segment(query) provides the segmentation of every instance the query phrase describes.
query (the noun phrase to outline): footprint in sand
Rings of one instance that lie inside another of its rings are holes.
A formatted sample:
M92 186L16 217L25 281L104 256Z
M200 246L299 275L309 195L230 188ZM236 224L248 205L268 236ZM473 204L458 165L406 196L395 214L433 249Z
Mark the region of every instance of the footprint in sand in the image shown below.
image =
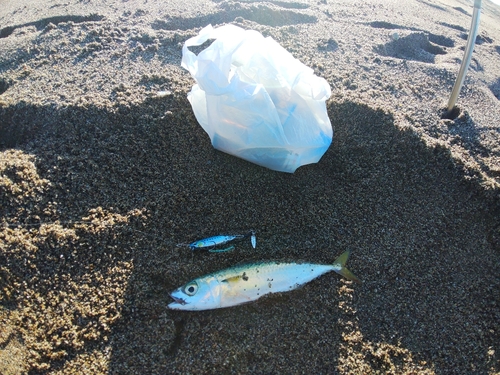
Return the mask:
M405 36L400 37L385 44L374 47L375 52L383 56L388 56L402 59L419 61L427 63L434 63L436 55L443 55L447 53L443 47L430 41L429 35L423 32L413 32Z
M450 38L444 36L426 32L415 28L406 27L383 21L375 21L368 24L372 27L393 30L403 30L394 34L393 40L385 44L379 45L374 47L375 52L383 56L388 56L402 59L418 61L428 63L435 63L435 55L443 55L447 53L446 48L454 47L454 41Z
M11 35L16 29L31 26L35 26L38 31L42 30L50 24L56 25L63 22L67 22L80 23L92 21L101 21L104 17L99 15L93 14L94 15L84 16L72 15L58 16L46 18L36 21L30 22L25 24L8 26L0 29L0 38L5 38Z
M152 24L153 29L174 30L187 30L199 27L203 27L209 24L216 25L224 23L231 23L237 18L255 22L261 25L275 27L317 22L317 17L288 9L306 9L308 4L290 3L275 1L264 4L253 4L257 1L253 1L248 3L223 3L219 5L219 12L192 18L185 18L181 17L164 20L157 20ZM270 6L265 4L273 4Z

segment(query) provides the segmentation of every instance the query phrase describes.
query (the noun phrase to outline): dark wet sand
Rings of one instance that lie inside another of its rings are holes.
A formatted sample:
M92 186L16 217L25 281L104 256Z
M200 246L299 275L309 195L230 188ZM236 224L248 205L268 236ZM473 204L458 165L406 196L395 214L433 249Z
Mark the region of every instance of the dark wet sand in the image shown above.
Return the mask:
M103 5L73 0L61 4L47 0L35 3L5 2L0 13L0 374L66 374L275 373L298 374L500 374L500 8L486 1L472 64L458 102L458 117L447 121L440 118L458 71L473 7L464 1L333 1L199 1L195 4L178 1L110 1ZM198 125L186 97L194 81L180 66L182 43L208 24L234 23L270 36L331 84L332 96L326 105L334 130L334 142L319 163L302 167L293 174L277 173L214 150L205 131ZM168 310L169 292L191 279L244 261L273 259L330 263L346 249L353 251L347 267L364 281L361 287L330 273L297 290L233 308L193 313ZM257 230L257 249L252 249L248 240L238 244L235 252L220 254L195 254L175 244L226 232L252 229Z

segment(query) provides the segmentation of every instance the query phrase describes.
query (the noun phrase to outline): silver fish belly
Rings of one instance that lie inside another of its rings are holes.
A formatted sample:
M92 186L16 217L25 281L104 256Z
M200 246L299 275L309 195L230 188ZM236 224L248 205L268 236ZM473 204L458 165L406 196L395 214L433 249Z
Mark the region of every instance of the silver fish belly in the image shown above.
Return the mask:
M303 263L265 262L255 263L233 267L198 278L177 289L170 294L175 301L168 305L169 309L184 310L204 310L228 307L250 302L270 293L276 293L290 291L330 271L335 271L352 280L359 282L359 279L355 276L344 266L350 252L345 252L334 263L330 265Z

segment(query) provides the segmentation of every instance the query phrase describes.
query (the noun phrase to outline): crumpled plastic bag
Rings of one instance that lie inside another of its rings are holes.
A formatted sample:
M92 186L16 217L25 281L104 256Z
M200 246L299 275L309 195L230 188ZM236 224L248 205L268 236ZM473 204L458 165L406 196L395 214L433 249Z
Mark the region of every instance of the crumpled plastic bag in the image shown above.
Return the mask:
M187 40L183 47L182 67L188 70L196 81L188 96L197 120L210 137L213 147L219 150L273 170L292 173L300 166L318 162L332 142L333 132L327 113L325 101L331 96L331 90L326 80L315 75L313 70L300 62L270 37L265 38L257 31L245 30L233 25L226 25L215 29L209 25L200 31L198 35ZM212 44L197 55L190 51L188 47L201 45L209 39L215 39Z

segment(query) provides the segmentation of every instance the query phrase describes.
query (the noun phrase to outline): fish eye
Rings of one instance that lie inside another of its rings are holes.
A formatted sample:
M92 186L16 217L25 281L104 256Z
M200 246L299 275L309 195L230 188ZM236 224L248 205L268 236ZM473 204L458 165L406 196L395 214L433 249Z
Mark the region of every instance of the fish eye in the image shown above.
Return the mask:
M184 288L184 293L185 293L190 296L192 296L197 293L198 287L198 286L196 282L195 281L188 283Z

